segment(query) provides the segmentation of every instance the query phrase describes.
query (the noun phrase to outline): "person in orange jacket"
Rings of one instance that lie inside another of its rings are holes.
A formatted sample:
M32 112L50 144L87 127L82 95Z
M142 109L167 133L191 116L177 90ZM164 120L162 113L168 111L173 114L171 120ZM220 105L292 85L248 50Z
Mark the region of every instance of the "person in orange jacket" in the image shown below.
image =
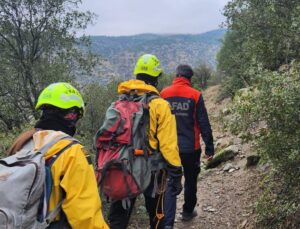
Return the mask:
M107 229L108 227L103 217L101 209L102 209L94 172L89 155L85 151L83 146L78 142L76 142L61 153L56 159L51 167L51 172L53 183L48 206L48 212L51 212L62 201L61 212L51 224L48 228L98 229ZM36 104L36 109L42 109L42 116L35 125L35 128L20 135L8 151L9 156L14 154L23 148L32 148L37 150L54 139L62 135L71 136L75 134L77 121L83 116L84 108L84 103L82 97L76 88L67 83L54 83L45 88L41 93ZM56 154L69 145L71 140L63 139L52 146L45 155L46 163L53 158Z
M184 201L182 213L182 221L188 221L198 215L195 209L197 201L197 179L200 172L200 157L201 153L200 140L200 134L205 144L205 154L207 159L211 160L214 154L214 148L212 131L203 97L201 92L192 87L191 83L191 79L194 73L191 67L185 64L179 64L176 69L176 77L173 82L172 85L165 88L161 91L161 96L171 104L173 113L175 114L177 127L178 142L179 150L184 172ZM167 192L166 197L170 207L166 210L167 214L166 219L167 223L174 224L176 205L176 198Z

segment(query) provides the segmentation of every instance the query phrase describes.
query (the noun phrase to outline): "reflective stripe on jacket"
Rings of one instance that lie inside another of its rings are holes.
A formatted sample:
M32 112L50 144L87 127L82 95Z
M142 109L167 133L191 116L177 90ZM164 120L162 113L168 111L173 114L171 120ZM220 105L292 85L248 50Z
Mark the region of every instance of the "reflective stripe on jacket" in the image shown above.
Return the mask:
M177 166L181 166L181 163L178 150L177 140L176 125L176 121L174 115L172 115L170 106L168 102L161 98L150 100L149 105L150 120L149 133L149 143L151 148L155 149L159 148L163 156L170 165ZM152 86L147 84L140 80L131 80L121 83L118 87L118 93L120 94L129 92L134 90L140 95L149 92L159 95L159 93L156 88Z

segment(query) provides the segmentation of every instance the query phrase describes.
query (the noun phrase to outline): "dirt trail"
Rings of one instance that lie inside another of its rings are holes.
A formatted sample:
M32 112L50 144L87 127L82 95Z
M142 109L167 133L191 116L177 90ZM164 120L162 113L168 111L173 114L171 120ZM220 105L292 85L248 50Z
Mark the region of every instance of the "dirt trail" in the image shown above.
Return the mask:
M204 98L209 115L213 130L215 142L219 142L217 150L228 145L236 145L240 151L233 161L223 163L217 168L201 172L198 183L198 203L196 208L198 216L189 222L182 222L180 218L180 212L182 211L183 197L182 193L178 198L176 222L174 228L177 229L199 229L210 229L245 228L255 228L255 203L260 192L259 187L259 172L257 168L245 169L246 157L253 154L248 145L242 145L239 139L227 133L223 133L218 121L218 116L223 109L225 109L230 100L225 100L220 103L216 103L217 94L219 89L218 85L207 89L204 93ZM229 172L224 172L223 169L229 162L236 170Z

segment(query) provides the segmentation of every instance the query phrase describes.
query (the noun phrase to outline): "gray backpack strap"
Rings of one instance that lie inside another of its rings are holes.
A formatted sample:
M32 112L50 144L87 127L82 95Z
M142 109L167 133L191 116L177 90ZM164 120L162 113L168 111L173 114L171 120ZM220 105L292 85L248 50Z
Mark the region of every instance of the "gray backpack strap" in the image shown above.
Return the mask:
M17 154L13 155L1 160L0 161L5 161L7 165L8 164L13 164L20 160L20 159L24 160L28 159L29 160L33 158L34 156L34 154L32 154L32 150L27 148L25 148L20 150ZM40 153L43 155L55 144L61 140L66 139L72 141L77 141L72 137L68 135L63 135L54 139L45 145L40 149L36 151Z
M59 213L60 213L62 204L63 204L64 198L63 198L51 212L47 214L47 215L44 220L44 224L45 222L49 227L49 225L56 217ZM76 144L80 143L75 139L71 137L68 136L64 138L60 138L60 140L65 139L71 140L72 141L57 153L54 156L53 154L54 160L51 161L50 166L51 167L54 163L57 158L64 152L68 149L75 144ZM49 207L45 203L47 203L46 198L46 196L44 196L44 201L45 206ZM55 143L53 144L51 145L53 145L58 142L55 139ZM46 186L45 187L46 189Z
M63 135L59 137L54 139L48 143L38 150L38 152L39 152L43 155L54 145L60 141L63 140L78 141L76 140L72 137L67 135Z
M53 222L57 215L60 213L62 204L64 200L65 199L62 199L53 210L49 213L45 219L45 221L47 224L48 225L52 222Z

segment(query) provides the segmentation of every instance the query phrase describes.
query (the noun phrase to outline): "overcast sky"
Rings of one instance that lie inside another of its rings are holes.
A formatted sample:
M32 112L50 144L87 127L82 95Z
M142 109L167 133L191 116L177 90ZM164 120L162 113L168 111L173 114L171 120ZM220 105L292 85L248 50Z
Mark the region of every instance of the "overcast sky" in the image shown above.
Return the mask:
M222 14L222 9L229 0L146 0L82 0L81 10L89 10L97 14L98 16L93 25L89 26L85 32L88 35L111 35L115 36L122 35L131 35L145 33L173 34L182 33L197 34L219 28L220 24L224 21L224 17Z

